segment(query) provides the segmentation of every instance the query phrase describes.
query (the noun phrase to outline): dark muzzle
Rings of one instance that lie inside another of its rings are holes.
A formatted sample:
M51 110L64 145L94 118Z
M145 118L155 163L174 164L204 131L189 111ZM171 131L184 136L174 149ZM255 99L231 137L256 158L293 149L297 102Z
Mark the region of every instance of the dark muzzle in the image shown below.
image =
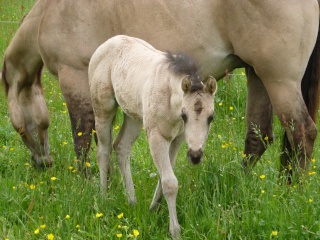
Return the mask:
M203 155L203 151L202 149L195 151L191 149L189 149L187 155L187 157L191 163L195 164L199 164L201 162Z

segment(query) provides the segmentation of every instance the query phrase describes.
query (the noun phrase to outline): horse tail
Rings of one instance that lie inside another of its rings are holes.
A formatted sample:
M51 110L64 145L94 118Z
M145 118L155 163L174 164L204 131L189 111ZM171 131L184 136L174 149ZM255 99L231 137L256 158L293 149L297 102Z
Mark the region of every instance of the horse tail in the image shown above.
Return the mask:
M301 86L302 95L306 106L310 116L315 123L317 122L317 118L319 106L320 94L320 36L319 34L320 32L318 28L318 34L315 46L309 60L306 70L302 79ZM293 149L289 142L287 134L286 135L286 131L283 138L283 153L281 159L281 164L283 164L285 160L288 156L287 154L289 153L289 158L293 153ZM319 6L320 9L320 1L318 0ZM320 23L320 18L319 21Z
M315 47L314 48L308 63L307 68L303 77L301 85L302 94L309 113L314 122L316 123L319 106L320 92L320 38L319 34L320 32L318 29L318 34Z

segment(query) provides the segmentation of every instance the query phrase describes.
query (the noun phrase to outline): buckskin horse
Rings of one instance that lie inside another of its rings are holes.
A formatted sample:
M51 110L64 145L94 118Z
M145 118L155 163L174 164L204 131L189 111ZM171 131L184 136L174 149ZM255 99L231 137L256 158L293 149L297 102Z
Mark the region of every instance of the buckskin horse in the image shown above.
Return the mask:
M70 115L75 152L79 160L87 161L94 124L94 116L90 99L87 70L90 58L98 46L111 37L120 34L141 38L160 50L167 51L183 52L195 59L201 67L199 71L203 77L211 75L217 79L222 78L227 68L230 71L239 67L245 67L247 78L247 99L246 120L247 126L244 152L248 157L242 164L248 169L253 166L266 149L266 145L256 133L254 126L258 126L263 139L273 142L272 117L275 112L285 130L281 160L281 170L294 171L308 168L317 132L315 123L319 104L319 5L317 0L266 1L252 0L204 0L197 1L169 0L119 0L115 1L99 0L94 1L74 0L38 0L23 21L5 52L2 75L7 94L9 110L12 124L30 151L36 166L50 165L52 161L50 156L47 129L49 125L48 109L45 103L41 85L41 70L44 65L58 78ZM83 136L78 136L77 132L83 132Z
M198 73L197 67L193 60L182 54L174 55L156 50L151 45L140 39L122 35L118 35L109 39L96 50L89 63L89 82L92 104L95 116L96 131L98 139L97 161L99 165L101 186L104 192L107 188L107 175L109 169L112 146L112 127L118 106L122 109L124 116L124 122L114 143L115 151L128 197L129 203L134 204L136 200L130 165L131 148L141 131L143 126L146 132L152 157L159 173L158 184L151 205L151 210L157 206L163 192L168 206L170 218L169 230L174 239L181 235L176 210L176 199L178 191L178 181L173 170L179 148L185 138L188 148L187 157L193 165L202 162L204 148L214 112L213 100L217 87L216 80L210 76L204 85Z

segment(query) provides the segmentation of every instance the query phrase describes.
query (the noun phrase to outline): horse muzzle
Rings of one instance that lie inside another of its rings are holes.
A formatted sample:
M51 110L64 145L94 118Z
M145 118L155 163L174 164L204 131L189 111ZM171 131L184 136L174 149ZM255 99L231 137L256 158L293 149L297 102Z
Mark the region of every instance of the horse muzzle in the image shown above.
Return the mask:
M32 155L31 158L31 162L34 167L37 168L41 169L48 168L52 167L52 161L53 163L51 156L46 156Z
M187 157L192 164L198 164L202 161L203 155L203 151L204 150L200 149L196 151L195 151L191 149L189 149L187 155Z

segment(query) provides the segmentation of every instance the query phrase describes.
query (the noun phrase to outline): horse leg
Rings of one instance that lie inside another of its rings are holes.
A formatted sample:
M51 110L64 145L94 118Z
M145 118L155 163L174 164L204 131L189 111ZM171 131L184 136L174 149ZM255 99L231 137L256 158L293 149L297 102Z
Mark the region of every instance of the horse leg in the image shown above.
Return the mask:
M92 107L91 103L89 87L88 82L87 70L76 70L66 66L64 66L59 69L59 80L61 89L63 94L65 98L68 109L71 122L72 129L72 133L74 144L74 148L77 158L79 162L79 170L83 172L86 176L90 176L91 172L89 167L87 167L85 163L90 161L88 155L90 148L91 144L92 132L94 128L94 116Z
M141 131L142 127L142 121L133 119L128 116L129 115L124 114L124 121L119 134L116 140L113 145L115 150L121 173L125 188L127 192L128 196L128 200L130 204L135 204L136 200L134 186L131 173L130 163L130 159L132 147L133 144L139 135Z
M183 143L184 139L184 134L182 134L173 140L170 146L169 155L172 168L174 168L174 167L176 160L177 155L182 143ZM160 204L162 196L162 192L161 181L160 177L159 177L155 192L153 198L150 208L150 210L152 210L156 209L159 204Z
M170 159L169 153L170 149L170 143L164 138L155 130L151 131L148 131L147 134L151 152L154 162L159 172L162 190L166 200L168 207L170 218L169 230L172 237L175 239L179 238L181 230L180 231L180 226L178 222L176 210L176 199L178 191L178 181L174 174Z
M99 168L100 175L101 191L105 192L107 188L108 176L110 169L110 160L112 149L112 129L113 121L115 117L117 108L117 104L113 98L101 99L95 97L100 97L96 94L92 94L95 95L92 99L93 105L95 113L96 133L98 141L97 150L96 157L97 155L97 160Z
M269 96L260 78L257 76L252 67L246 67L247 83L247 96L246 119L246 124L247 128L244 154L245 152L246 157L243 161L242 164L246 170L250 170L256 163L266 149L268 144L273 142L272 122L273 112L272 107Z
M311 157L315 139L317 135L317 131L316 126L309 114L303 99L301 91L300 81L295 81L285 80L281 82L266 81L265 85L267 89L275 111L282 124L285 129L292 151L291 159L288 159L286 165L281 167L282 170L287 170L289 173L289 184L291 181L292 174L300 175L302 171L307 170L309 166L309 161Z

